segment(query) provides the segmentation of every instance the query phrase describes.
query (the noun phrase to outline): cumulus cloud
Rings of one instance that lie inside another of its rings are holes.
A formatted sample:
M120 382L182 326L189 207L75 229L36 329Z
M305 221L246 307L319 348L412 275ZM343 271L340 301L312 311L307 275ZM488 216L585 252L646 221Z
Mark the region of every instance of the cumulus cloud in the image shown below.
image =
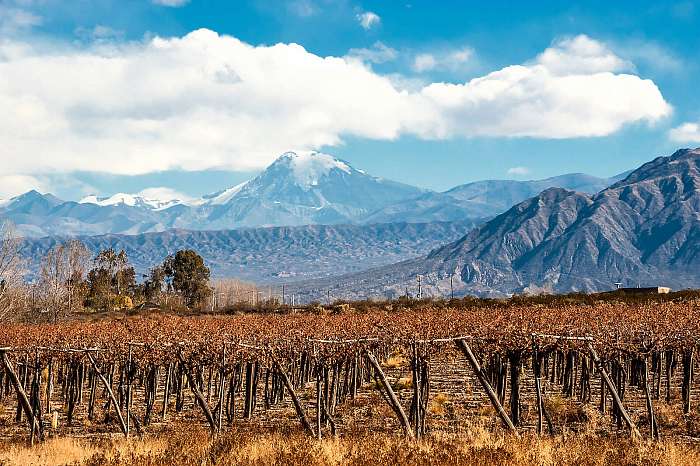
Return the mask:
M369 11L357 15L357 19L362 27L367 30L371 29L371 28L380 24L381 20L380 16L373 12Z
M183 6L188 3L189 3L189 0L151 0L153 4L169 7L179 7Z
M575 37L562 39L539 55L534 63L546 67L550 73L559 75L586 74L605 72L632 71L635 67L632 63L619 57L604 44L584 35L580 35Z
M268 164L288 148L310 149L341 144L344 137L392 140L408 134L429 140L478 136L560 138L610 135L628 123L656 121L672 112L655 84L632 74L617 72L625 67L601 44L587 38L557 42L529 63L510 66L464 83L431 83L408 88L399 86L397 77L378 74L362 61L345 57L320 57L295 44L252 46L237 39L202 29L181 37L152 39L141 43L111 43L107 46L70 44L48 49L27 43L0 41L0 109L0 144L4 158L0 174L89 171L131 175L174 169L197 170L211 169L256 170Z
M700 143L700 122L695 123L693 122L686 122L677 127L670 130L669 137L673 142L688 143Z
M511 176L525 176L530 174L531 173L529 168L521 166L515 166L517 167L512 167L507 170L507 174Z

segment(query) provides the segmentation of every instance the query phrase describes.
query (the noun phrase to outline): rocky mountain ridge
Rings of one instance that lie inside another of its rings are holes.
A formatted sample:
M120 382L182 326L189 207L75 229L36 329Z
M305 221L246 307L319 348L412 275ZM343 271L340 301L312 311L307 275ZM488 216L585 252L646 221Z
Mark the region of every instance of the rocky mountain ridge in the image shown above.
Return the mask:
M550 188L510 209L473 230L459 240L436 249L423 257L323 282L300 283L297 291L312 299L316 289L329 289L338 297L393 296L417 292L417 277L421 276L422 295L447 295L452 288L458 295L502 296L525 292L587 292L611 290L618 281L627 286L668 286L677 289L700 286L700 149L682 149L667 157L660 157L643 165L623 179L593 196L559 188Z

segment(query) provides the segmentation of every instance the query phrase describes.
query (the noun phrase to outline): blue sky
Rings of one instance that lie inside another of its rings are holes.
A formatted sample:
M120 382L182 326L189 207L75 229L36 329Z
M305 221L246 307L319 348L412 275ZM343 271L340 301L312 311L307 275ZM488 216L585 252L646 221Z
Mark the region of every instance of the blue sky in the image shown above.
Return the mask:
M320 148L378 176L439 190L483 178L541 178L573 171L608 177L680 147L700 146L700 96L697 79L700 63L700 2L593 1L585 2L352 1L340 0L218 1L0 0L0 99L15 117L0 121L0 149L5 162L0 175L5 197L32 185L70 199L92 191L102 194L164 186L194 196L233 185L253 175L285 148ZM489 76L491 86L519 86L517 95L501 89L465 87L465 83ZM222 79L233 85L242 80L247 86L240 95L221 90ZM210 81L189 78L203 69Z

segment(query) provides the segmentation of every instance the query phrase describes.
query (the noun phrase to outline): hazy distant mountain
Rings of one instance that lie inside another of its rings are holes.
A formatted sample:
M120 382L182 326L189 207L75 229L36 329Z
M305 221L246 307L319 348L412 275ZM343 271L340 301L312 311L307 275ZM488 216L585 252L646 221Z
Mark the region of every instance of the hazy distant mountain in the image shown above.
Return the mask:
M498 296L527 291L533 292L550 291L557 292L610 290L617 281L629 286L667 285L676 289L700 286L700 150L683 149L668 157L660 157L642 166L617 183L592 196L559 188L551 188L513 207L455 242L434 250L424 257L325 282L304 283L300 288L311 300L317 288L330 288L334 296L400 295L408 288L415 294L417 277L422 275L422 290L425 295L449 293L451 275L456 293Z
M32 191L7 201L0 202L0 217L14 221L20 234L27 237L117 234L135 234L164 231L173 228L193 230L224 230L244 227L305 225L316 224L427 223L437 221L478 222L490 218L547 187L554 186L592 193L604 188L613 181L580 174L574 174L537 181L484 181L459 186L444 193L430 191L372 176L343 161L319 152L288 152L281 156L263 172L251 180L195 200L120 193L108 197L88 196L78 202L61 200L51 195Z
M563 175L540 180L523 181L509 180L489 180L473 182L455 187L443 193L430 192L415 198L392 204L372 213L363 219L366 223L404 221L451 221L461 218L491 218L505 211L514 205L536 195L545 189L552 187L557 187L590 194L596 193L625 177L629 172L610 178L598 178L593 176L577 173Z
M473 227L473 223L445 223L435 222L427 224L383 224L363 226L348 225L279 227L215 231L193 231L171 230L166 232L135 235L109 235L80 238L94 252L111 247L125 250L139 273L145 273L150 267L161 262L168 255L179 249L190 248L200 252L215 277L235 277L260 283L279 283L295 281L306 278L317 278L358 271L418 256L431 249L459 238ZM52 237L36 239L25 239L20 252L29 262L29 270L38 271L38 264L48 251L63 239Z

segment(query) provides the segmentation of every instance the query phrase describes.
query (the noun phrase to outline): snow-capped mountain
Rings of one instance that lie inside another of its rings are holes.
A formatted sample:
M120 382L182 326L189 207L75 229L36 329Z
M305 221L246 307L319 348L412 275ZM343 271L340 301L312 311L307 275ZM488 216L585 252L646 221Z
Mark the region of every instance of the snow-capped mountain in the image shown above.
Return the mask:
M184 201L179 199L162 199L146 197L136 194L118 193L108 197L99 197L95 195L90 195L81 199L78 203L83 204L94 204L100 206L110 206L123 205L133 207L140 207L155 210L163 210L176 205L183 204L188 204Z
M315 151L294 151L285 153L253 179L198 199L192 199L169 188L150 188L135 194L119 193L106 197L88 196L77 202L62 200L52 195L34 191L0 202L0 220L7 219L15 224L20 235L33 237L48 236L94 235L111 233L134 234L172 229L205 230L223 230L245 227L306 225L310 224L391 223L401 222L420 223L439 221L481 221L494 216L546 187L562 187L594 193L615 181L576 174L537 181L491 181L472 183L441 193L426 190L372 176L333 156Z
M414 197L422 193L419 188L371 176L330 155L313 151L286 152L257 177L210 198L203 206L207 213L208 223L217 228L247 226L272 226L287 225L351 223L363 215L392 203Z

